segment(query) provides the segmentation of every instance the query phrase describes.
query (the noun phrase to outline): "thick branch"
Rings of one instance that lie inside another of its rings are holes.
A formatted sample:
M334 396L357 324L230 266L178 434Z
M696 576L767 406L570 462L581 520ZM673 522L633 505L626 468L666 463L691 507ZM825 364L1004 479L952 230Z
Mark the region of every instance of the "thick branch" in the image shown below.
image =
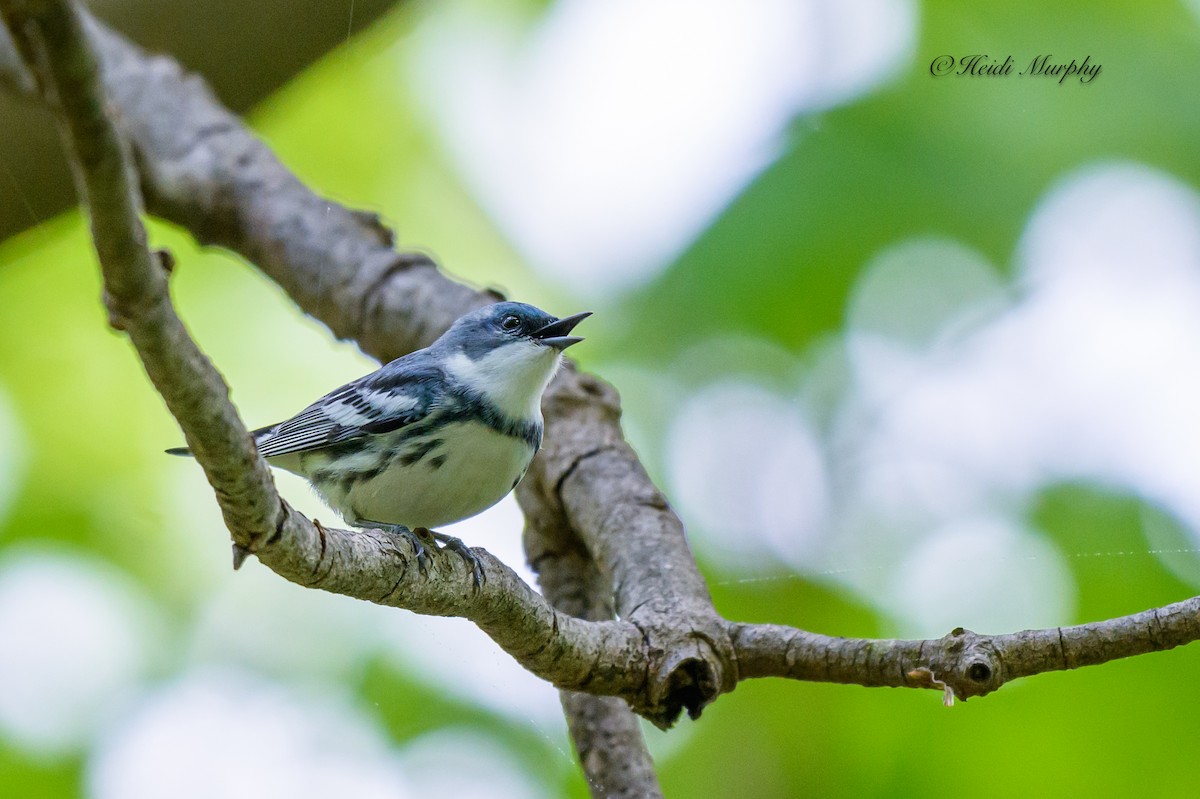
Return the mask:
M235 543L254 553L281 576L304 585L435 615L461 615L474 621L529 670L563 689L585 688L597 694L619 695L644 704L646 651L642 634L632 623L588 622L560 614L501 563L482 550L477 552L489 579L477 593L460 559L439 559L431 577L421 577L410 546L379 532L331 530L312 523L279 499L267 468L229 401L224 381L186 333L168 298L166 260L150 251L139 215L140 203L123 141L106 112L97 63L73 4L64 0L0 0L0 12L59 119L82 197L88 209L113 325L127 332L150 377L180 425L214 489Z
M393 250L392 233L373 215L351 211L310 192L236 116L220 105L200 78L186 75L170 57L150 56L97 22L88 27L104 62L106 87L111 103L120 110L119 123L134 147L149 211L188 228L201 243L217 245L236 251L282 286L300 307L326 324L339 339L355 339L364 351L384 361L429 344L461 314L499 298L445 279L427 256Z
M661 797L661 789L637 719L627 704L613 697L596 696L579 691L562 690L560 697L571 735L592 794L597 799L635 799ZM594 621L610 620L613 616L609 583L570 529L527 524L524 541L529 561L538 573L543 594L560 610L573 616Z
M546 446L539 458L540 467L520 485L517 492L531 524L581 531L582 542L615 588L615 608L619 616L638 625L652 642L651 647L666 645L661 669L653 672L652 696L664 709L669 722L685 707L694 718L718 694L733 689L738 678L737 662L722 620L716 616L706 586L696 567L679 519L648 476L620 431L620 401L614 388L590 375L569 372L566 379L556 381L545 398Z
M395 252L390 233L373 216L353 212L314 194L281 165L271 152L214 99L200 80L184 76L177 64L167 58L152 58L97 24L91 30L104 58L106 84L124 131L134 145L150 210L192 230L199 240L238 251L279 283L304 310L322 320L339 337L356 339L363 350L385 361L430 342L462 313L498 298L448 280L425 256ZM684 538L682 526L623 440L615 391L598 379L567 369L554 381L545 403L547 449L534 463L517 496L532 524L566 525L580 537L617 590L617 611L648 637L650 685L637 710L661 725L670 725L685 707L694 715L720 692L733 689L737 676L732 648Z

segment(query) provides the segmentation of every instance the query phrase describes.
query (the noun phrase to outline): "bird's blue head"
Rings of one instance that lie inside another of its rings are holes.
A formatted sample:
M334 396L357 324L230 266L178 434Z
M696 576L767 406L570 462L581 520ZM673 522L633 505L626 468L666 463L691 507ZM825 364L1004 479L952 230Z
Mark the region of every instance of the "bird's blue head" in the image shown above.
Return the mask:
M486 397L513 419L531 418L539 414L541 394L560 363L562 351L584 339L570 335L576 325L591 314L586 312L559 319L527 303L502 302L476 310L458 319L436 344L435 349L444 353L448 374Z
M442 338L439 343L448 348L463 352L473 360L478 360L493 350L515 344L522 344L561 351L584 339L569 335L578 323L592 314L585 312L560 319L532 305L516 302L501 302L476 310L458 319Z

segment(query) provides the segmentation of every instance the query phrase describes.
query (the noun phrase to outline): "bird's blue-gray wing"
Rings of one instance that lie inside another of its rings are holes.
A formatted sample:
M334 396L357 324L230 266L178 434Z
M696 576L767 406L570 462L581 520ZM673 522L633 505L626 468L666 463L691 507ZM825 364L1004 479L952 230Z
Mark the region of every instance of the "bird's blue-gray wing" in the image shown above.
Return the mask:
M318 449L351 440L390 432L424 419L439 400L443 382L440 370L431 365L405 364L404 359L332 392L297 415L283 422L254 431L260 454L267 458Z

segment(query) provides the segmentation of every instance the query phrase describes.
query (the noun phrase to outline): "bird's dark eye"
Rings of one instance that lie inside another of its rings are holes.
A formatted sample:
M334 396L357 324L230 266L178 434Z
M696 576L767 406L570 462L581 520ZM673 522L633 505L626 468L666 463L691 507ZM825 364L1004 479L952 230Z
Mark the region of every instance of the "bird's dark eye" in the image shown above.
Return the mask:
M520 326L520 321L518 317L514 315L507 315L501 319L501 327L506 331L516 331Z

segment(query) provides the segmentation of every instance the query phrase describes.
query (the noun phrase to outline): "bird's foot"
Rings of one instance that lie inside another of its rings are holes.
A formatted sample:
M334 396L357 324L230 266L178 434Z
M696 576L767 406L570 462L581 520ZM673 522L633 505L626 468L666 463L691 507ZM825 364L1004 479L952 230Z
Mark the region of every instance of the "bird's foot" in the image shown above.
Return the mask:
M442 549L459 555L466 563L471 570L475 591L481 589L486 581L485 575L480 561L470 548L459 538L435 531L426 530L425 531L434 539L443 543Z
M384 523L361 519L356 519L351 523L356 527L380 530L404 539L412 546L418 564L419 572L423 575L427 575L430 558L429 548L438 551L437 545L434 538L426 528L419 528L411 529L403 525Z
M377 522L363 519L355 519L351 524L361 528L377 529L407 540L413 548L421 575L426 575L432 554L448 550L460 556L471 570L475 590L481 589L486 580L480 560L460 539L422 527L410 528L403 525ZM442 542L443 546L438 546L437 541Z

